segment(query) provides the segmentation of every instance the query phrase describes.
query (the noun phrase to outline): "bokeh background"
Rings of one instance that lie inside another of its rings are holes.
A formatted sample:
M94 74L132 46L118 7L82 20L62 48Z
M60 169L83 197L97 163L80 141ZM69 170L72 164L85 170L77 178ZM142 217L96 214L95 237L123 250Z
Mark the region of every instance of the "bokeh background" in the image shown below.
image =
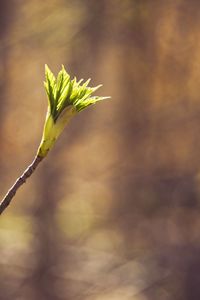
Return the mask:
M7 300L160 300L200 300L200 2L196 0L171 0L167 1L149 0L73 0L53 0L49 1L31 0L0 0L0 194L2 198L12 184L34 157L41 137L47 102L43 86L45 62L57 73L63 63L71 75L86 79L91 77L93 85L104 84L98 94L112 98L88 109L74 118L53 149L28 182L20 189L11 205L0 218L0 300Z

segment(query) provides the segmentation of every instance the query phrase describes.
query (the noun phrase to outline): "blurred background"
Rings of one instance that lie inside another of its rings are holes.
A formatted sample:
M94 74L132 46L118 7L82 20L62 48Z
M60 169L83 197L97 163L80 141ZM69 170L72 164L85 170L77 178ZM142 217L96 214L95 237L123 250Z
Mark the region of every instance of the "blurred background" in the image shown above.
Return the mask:
M113 97L88 109L74 118L53 149L27 183L20 189L11 205L0 218L0 300L7 300L131 300L200 300L200 74L200 1L172 0L167 1L149 0L99 0L53 0L49 1L29 0L0 0L0 193L2 198L8 189L33 159L40 141L47 105L47 100L43 86L45 62L56 74L63 63L70 75L86 79L91 77L93 86L104 83L97 95Z

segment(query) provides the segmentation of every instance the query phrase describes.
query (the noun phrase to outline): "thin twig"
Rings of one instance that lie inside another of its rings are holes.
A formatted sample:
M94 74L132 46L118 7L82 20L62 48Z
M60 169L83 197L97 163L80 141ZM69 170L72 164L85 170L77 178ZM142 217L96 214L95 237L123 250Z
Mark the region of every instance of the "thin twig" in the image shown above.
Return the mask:
M13 186L9 189L3 200L1 201L0 206L0 215L6 209L12 200L20 186L23 185L26 181L32 174L35 170L40 162L42 161L43 157L41 157L37 155L34 159L33 161L24 172L16 181Z

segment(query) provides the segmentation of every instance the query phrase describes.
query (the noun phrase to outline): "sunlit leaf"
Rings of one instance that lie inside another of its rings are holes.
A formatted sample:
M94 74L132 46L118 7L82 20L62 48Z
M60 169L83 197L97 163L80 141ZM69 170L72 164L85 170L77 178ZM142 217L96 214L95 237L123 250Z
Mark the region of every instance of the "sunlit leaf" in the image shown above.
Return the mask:
M77 81L76 77L71 80L63 65L61 71L57 74L57 79L46 64L45 69L45 76L46 80L44 84L48 99L49 106L45 123L44 128L42 140L38 152L39 156L44 157L52 147L56 140L70 120L74 115L99 101L109 98L110 97L106 97L92 96L93 93L103 85L99 85L95 87L89 87L88 85L91 79L89 79L84 83L82 85L83 79Z

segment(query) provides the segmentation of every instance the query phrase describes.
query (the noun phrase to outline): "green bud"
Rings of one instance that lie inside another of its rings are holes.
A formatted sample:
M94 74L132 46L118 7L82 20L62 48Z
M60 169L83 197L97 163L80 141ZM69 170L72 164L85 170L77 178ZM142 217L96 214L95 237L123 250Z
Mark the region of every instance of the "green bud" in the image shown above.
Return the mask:
M44 84L48 99L48 107L43 133L42 140L38 150L38 155L41 157L45 157L50 149L52 148L55 142L71 119L75 115L89 106L99 101L106 99L111 97L105 97L91 96L101 85L96 86L98 87L90 87L88 86L90 79L81 85L83 79L77 82L76 77L72 80L70 79L70 75L68 74L63 65L61 70L56 78L47 65L45 65L45 74L46 80Z

